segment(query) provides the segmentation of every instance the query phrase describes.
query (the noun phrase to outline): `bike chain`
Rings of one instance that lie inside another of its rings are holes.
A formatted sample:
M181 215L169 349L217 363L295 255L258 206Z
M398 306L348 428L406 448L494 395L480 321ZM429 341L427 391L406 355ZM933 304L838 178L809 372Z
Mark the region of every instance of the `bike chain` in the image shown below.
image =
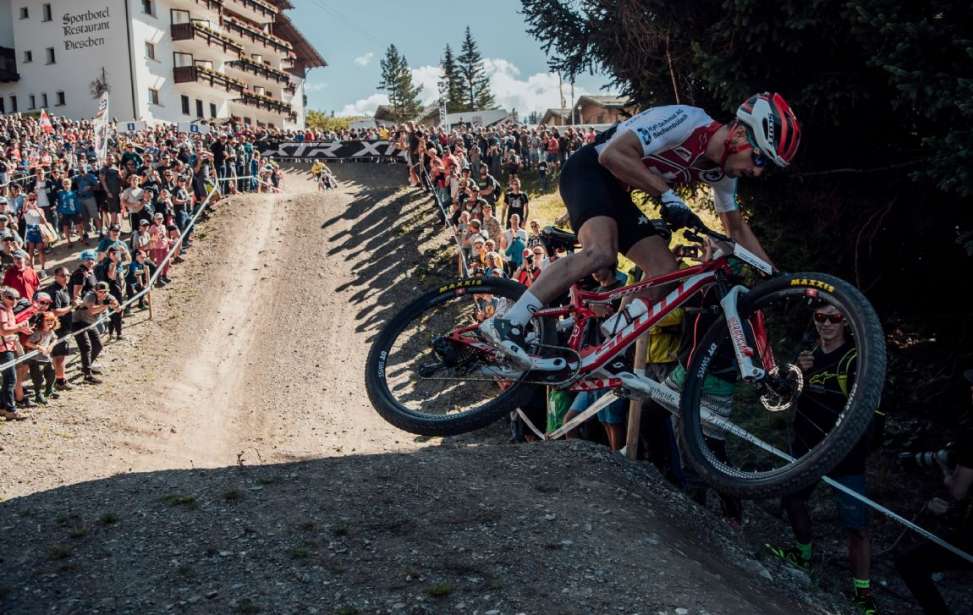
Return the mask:
M553 381L547 379L541 380L518 380L517 382L521 384L537 384L556 387L560 387L575 382L580 371L581 356L578 352L568 347L540 344L534 344L539 348L549 348L567 352L574 355L576 359L577 368L575 368L569 377L561 380ZM466 381L496 382L497 378L457 377L425 377L419 376L420 380ZM551 373L552 376L557 373Z

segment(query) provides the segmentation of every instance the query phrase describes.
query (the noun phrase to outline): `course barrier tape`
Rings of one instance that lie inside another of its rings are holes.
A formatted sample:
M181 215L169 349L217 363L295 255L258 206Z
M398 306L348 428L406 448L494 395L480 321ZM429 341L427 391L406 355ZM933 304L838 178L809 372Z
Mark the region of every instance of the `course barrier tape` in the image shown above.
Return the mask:
M96 321L76 331L71 331L55 339L54 344L56 344L104 324L115 314L121 314L127 308L150 292L161 275L165 267L173 257L176 249L181 247L186 238L192 230L201 214L208 208L211 198L218 193L223 194L219 186L221 181L230 181L231 177L226 177L216 179L213 187L181 233L178 241L173 244L161 262L157 264L155 273L149 278L145 287L130 298L120 303L116 310L109 309L104 311ZM33 350L23 354L8 362L0 365L0 372L20 364L39 354L40 350ZM235 180L246 179L260 179L254 176L240 176L231 178Z

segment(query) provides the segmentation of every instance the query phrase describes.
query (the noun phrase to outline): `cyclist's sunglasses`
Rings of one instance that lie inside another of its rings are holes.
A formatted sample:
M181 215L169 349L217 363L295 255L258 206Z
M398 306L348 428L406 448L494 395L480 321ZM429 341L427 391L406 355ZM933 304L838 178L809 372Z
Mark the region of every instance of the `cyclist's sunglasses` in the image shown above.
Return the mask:
M814 322L823 324L826 322L833 324L838 324L843 323L844 319L843 315L839 314L834 314L814 313Z

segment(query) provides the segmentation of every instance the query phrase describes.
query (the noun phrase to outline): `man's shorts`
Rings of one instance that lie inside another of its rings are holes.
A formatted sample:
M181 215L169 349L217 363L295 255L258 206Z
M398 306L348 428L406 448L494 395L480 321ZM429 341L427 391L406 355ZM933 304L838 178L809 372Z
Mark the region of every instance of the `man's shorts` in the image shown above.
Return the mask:
M554 163L552 162L557 162L558 158L558 154L555 152L547 152L546 157L547 162Z
M120 198L117 196L113 196L106 199L106 211L109 213L121 213L121 207Z
M84 214L88 219L96 219L99 217L99 213L96 199L93 196L80 199L80 204L83 206Z
M649 219L633 202L630 194L613 174L599 163L597 151L591 143L582 147L565 162L560 178L560 193L566 205L574 232L578 233L585 222L593 217L606 216L615 220L618 228L618 245L620 253L625 254L640 240L657 234Z
M868 527L868 508L864 502L838 489L834 489L840 526L850 530L864 529ZM852 474L854 475L832 476L832 480L862 495L866 495L866 480L864 474ZM816 483L800 491L785 497L785 499L792 499L807 500L818 484Z

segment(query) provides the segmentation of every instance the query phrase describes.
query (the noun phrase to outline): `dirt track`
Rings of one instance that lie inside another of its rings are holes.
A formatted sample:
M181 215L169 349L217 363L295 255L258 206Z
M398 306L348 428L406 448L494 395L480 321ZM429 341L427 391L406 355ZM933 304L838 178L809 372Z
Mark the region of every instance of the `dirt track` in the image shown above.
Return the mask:
M127 321L126 341L109 346L104 359L109 385L79 388L26 423L1 425L0 519L0 612L341 612L596 613L600 612L725 613L815 612L768 588L767 571L747 557L713 518L662 487L650 476L584 444L510 447L466 447L462 444L503 443L502 425L462 439L423 441L386 425L371 409L363 392L362 366L372 332L423 284L415 273L443 252L428 203L401 186L401 167L340 166L341 190L318 195L298 172L289 176L286 195L245 195L220 204L201 230L189 260L175 271L173 286L157 294L154 321L141 312Z

